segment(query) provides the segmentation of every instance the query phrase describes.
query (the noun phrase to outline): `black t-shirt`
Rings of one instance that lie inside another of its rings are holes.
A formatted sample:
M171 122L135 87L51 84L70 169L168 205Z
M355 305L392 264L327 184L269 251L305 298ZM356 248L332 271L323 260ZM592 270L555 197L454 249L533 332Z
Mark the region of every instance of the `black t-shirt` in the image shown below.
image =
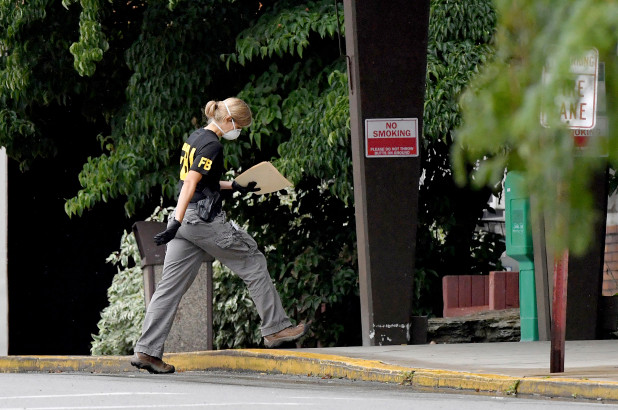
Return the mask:
M202 174L202 179L198 182L195 193L190 202L197 202L205 196L201 192L207 187L212 191L220 191L220 187L219 182L224 171L223 164L223 147L215 133L201 127L192 133L183 145L180 158L180 175L179 190L181 189L189 170L193 170Z

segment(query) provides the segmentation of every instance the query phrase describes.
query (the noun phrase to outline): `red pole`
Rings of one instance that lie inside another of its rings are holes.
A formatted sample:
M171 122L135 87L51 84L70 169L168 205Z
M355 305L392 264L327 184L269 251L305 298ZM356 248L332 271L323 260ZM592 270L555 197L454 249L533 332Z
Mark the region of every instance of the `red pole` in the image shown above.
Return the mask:
M550 369L550 373L560 373L564 372L565 345L566 321L567 286L568 272L568 251L566 251L560 256L556 256L554 267L554 281L552 307L551 336L551 346Z

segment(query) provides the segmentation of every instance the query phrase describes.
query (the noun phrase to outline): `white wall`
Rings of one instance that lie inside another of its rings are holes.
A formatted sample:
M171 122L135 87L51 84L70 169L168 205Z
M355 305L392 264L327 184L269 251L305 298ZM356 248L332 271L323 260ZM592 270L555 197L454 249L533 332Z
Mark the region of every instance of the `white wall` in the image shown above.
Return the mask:
M8 355L8 304L7 257L7 229L8 203L7 199L8 193L7 160L6 151L3 146L0 150L0 356L4 356Z
M607 224L605 225L609 226L618 225L618 194L615 193L608 198Z

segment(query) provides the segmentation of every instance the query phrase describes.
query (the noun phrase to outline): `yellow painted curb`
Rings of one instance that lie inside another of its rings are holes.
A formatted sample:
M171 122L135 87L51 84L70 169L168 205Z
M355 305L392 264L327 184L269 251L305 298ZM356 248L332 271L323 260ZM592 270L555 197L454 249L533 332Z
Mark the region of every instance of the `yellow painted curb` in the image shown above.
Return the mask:
M0 372L5 373L38 372L59 372L74 371L98 373L116 373L136 370L129 364L130 357L120 356L6 356L0 358Z
M427 390L453 389L470 392L486 392L506 395L511 394L537 395L545 397L580 398L591 399L618 400L618 382L600 381L593 381L581 379L547 378L536 377L526 378L489 374L479 374L457 371L412 368L386 364L380 361L350 358L341 356L284 350L247 349L165 354L164 359L175 366L179 372L217 370L247 371L306 376L311 376L403 384ZM70 371L100 373L118 373L136 371L130 364L130 356L9 356L0 358L0 372L8 373L27 372L65 372Z
M402 383L405 377L404 372L411 370L404 367L384 364L378 361L369 361L338 356L298 352L254 349L248 350L229 350L205 352L166 354L166 360L180 369L188 371L199 370L215 370L219 369L232 370L246 370L260 372L353 379L372 381Z
M618 400L618 382L606 381L596 381L576 379L558 378L554 379L550 378L524 378L520 381L517 392L521 394L532 395L539 395L545 397L558 397L575 398L611 400Z
M618 382L600 382L578 379L523 378L511 376L488 374L479 374L457 371L411 368L386 364L379 361L349 358L341 356L281 350L245 349L172 354L166 355L166 360L173 364L179 369L187 371L200 370L244 370L271 373L352 379L357 380L407 384L413 387L433 390L452 389L473 392L486 392L510 395L522 394L549 397L576 398L618 400Z

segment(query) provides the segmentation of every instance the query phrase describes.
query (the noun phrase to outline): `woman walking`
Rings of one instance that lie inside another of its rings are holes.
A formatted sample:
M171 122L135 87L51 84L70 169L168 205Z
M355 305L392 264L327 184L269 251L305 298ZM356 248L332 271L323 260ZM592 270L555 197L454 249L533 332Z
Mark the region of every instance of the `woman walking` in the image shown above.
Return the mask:
M134 348L135 353L131 361L132 366L154 373L174 373L174 367L162 361L164 343L170 331L179 302L194 280L206 253L211 255L229 268L247 284L250 294L262 321L261 331L266 347L276 347L284 342L296 340L304 335L308 328L304 323L293 327L285 312L267 269L265 256L258 250L256 242L249 234L230 223L221 209L220 190L234 190L244 194L258 190L254 181L244 187L233 181L222 181L223 167L223 148L220 137L230 140L238 138L242 128L250 126L252 119L251 110L245 102L237 98L229 98L220 102L210 101L205 108L208 125L193 132L182 146L180 161L180 192L175 210L170 217L166 230L154 236L158 245L167 244L162 277L147 309L141 337Z

